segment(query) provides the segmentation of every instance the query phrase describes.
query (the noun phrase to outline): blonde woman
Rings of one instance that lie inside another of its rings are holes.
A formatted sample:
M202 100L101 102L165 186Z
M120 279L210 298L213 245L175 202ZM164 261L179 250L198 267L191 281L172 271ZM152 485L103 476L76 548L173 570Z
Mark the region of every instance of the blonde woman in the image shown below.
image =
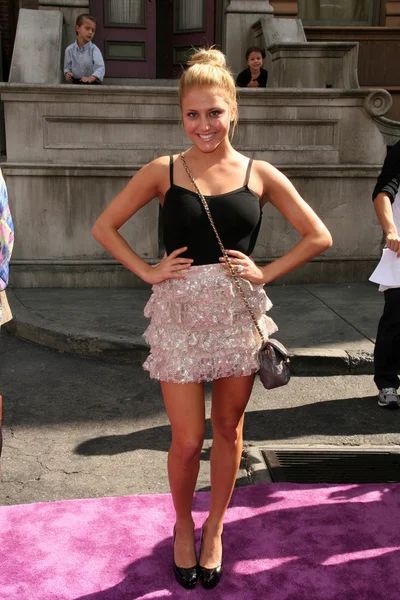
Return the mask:
M144 365L151 377L159 380L166 409L172 427L172 442L168 457L168 469L171 491L176 514L173 569L176 579L183 587L192 588L199 581L206 589L216 586L222 575L222 537L224 516L232 494L241 456L244 413L258 368L257 356L260 340L224 260L207 216L193 188L180 155L160 157L142 168L99 217L93 228L93 235L114 257L146 282L153 285L153 293L144 312L152 320L144 335L152 350ZM269 305L263 286L306 262L331 246L331 237L326 228L284 175L264 161L252 161L232 148L229 134L238 117L235 82L226 66L224 55L216 49L201 50L193 56L180 81L179 95L184 129L193 146L183 154L183 159L206 199L217 229L265 336L276 330L275 323L264 314ZM163 222L166 256L155 266L150 266L136 254L119 232L121 227L155 196L163 207ZM256 242L262 218L262 206L270 201L303 237L286 255L263 267L257 266L250 257ZM212 380L212 410L213 443L211 454L211 491L209 515L203 526L201 547L196 557L192 505L205 429L204 384Z

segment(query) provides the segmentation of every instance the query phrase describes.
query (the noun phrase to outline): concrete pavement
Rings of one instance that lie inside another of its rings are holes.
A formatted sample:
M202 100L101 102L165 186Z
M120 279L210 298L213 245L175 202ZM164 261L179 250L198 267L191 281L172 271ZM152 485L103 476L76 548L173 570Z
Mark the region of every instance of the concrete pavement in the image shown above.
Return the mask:
M372 283L363 284L271 286L266 290L274 305L269 314L279 326L279 333L275 336L286 345L291 355L292 373L302 375L331 375L372 373L372 356L377 326L383 308L383 296ZM8 289L8 296L15 319L6 327L18 337L61 351L129 363L143 360L149 351L141 335L149 323L143 315L143 309L151 290L143 289L63 289L53 288L43 289L31 288L27 289Z
M128 364L85 358L67 353L62 353L22 341L2 330L0 334L0 388L4 401L4 444L1 465L0 504L14 504L77 498L169 492L166 461L170 438L170 429L163 405L158 382L151 380L138 362ZM374 383L370 375L323 377L293 377L289 386L266 392L257 378L246 413L244 430L245 448L237 486L267 480L268 472L259 452L260 447L275 449L333 448L364 451L389 449L393 452L400 451L400 411L388 411L378 407ZM197 489L202 490L209 488L209 455L212 436L210 420L211 388L206 385L206 434Z
M4 330L0 331L0 391L4 399L4 440L0 505L61 499L162 492L169 490L166 468L166 458L170 437L170 430L164 409L158 383L150 379L139 363L148 352L141 335L147 324L142 311L150 291L133 289L19 289L7 291L15 317L9 328L30 344ZM256 381L245 421L245 446L237 485L267 481L270 475L259 449L315 448L400 450L400 411L385 411L377 406L375 387L371 376L361 374L371 372L374 336L383 305L383 296L370 284L342 285L271 286L267 291L275 305L270 314L280 327L278 338L291 350L294 376L289 386L268 392ZM197 489L208 489L211 439L210 411L211 389L206 385L207 428Z

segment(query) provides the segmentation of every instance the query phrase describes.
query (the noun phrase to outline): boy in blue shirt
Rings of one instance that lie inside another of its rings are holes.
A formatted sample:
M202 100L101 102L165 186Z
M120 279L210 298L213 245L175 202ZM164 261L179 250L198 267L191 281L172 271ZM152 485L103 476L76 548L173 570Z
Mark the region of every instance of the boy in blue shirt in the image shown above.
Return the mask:
M82 14L77 17L75 28L77 36L77 41L67 47L65 51L64 68L64 74L67 81L79 84L98 84L102 82L105 74L105 67L103 57L98 47L91 42L96 30L96 20L90 14Z

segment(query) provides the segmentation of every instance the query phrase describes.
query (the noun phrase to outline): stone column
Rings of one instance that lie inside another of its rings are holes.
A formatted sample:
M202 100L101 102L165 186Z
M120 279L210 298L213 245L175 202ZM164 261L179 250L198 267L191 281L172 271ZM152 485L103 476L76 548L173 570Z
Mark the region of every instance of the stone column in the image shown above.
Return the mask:
M64 55L65 48L76 40L75 25L76 19L80 14L89 12L89 0L39 0L39 10L60 10L63 14L63 29L62 52L62 58Z
M17 29L9 78L9 83L44 84L58 84L61 80L61 57L62 51L61 47L63 19L60 11L42 11L27 9L20 9L18 19ZM6 114L6 130L7 128L7 112Z
M236 74L245 68L245 53L248 46L251 45L254 35L251 29L252 25L262 17L272 19L274 10L268 0L231 0L226 9L225 14L225 51L227 58L227 62L231 69Z

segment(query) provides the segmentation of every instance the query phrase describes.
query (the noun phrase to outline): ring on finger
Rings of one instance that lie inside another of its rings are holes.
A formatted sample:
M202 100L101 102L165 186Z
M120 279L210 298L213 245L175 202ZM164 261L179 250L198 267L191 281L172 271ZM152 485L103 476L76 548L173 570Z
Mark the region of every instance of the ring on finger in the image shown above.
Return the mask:
M243 265L238 265L237 268L237 273L240 274L242 273L244 269Z

